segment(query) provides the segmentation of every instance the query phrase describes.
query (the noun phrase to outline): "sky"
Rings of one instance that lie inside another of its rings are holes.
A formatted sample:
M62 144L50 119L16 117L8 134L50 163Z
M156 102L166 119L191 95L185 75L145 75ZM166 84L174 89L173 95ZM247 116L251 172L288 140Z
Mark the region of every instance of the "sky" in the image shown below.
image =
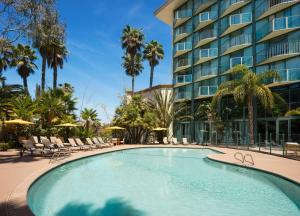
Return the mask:
M109 122L113 117L115 109L121 102L120 96L124 95L125 89L131 89L131 78L126 75L121 65L123 52L120 39L122 30L127 24L137 28L143 29L146 41L157 40L163 45L165 53L165 59L155 68L154 85L163 84L169 84L172 82L171 61L171 28L159 20L154 15L154 11L166 1L164 0L69 0L58 0L57 7L60 13L61 19L67 26L67 46L69 53L68 59L64 66L63 70L59 70L58 75L58 82L62 84L66 82L72 84L75 88L75 96L77 99L77 114L84 107L97 109L100 119L104 122ZM142 74L136 78L135 91L149 87L150 70L147 62L145 62ZM41 70L41 57L37 61L39 68L28 80L30 91L33 95L36 84L40 84ZM16 71L10 71L3 73L7 78L7 83L23 83ZM52 72L49 68L47 71L47 86L52 87ZM104 112L103 107L106 107L108 115Z

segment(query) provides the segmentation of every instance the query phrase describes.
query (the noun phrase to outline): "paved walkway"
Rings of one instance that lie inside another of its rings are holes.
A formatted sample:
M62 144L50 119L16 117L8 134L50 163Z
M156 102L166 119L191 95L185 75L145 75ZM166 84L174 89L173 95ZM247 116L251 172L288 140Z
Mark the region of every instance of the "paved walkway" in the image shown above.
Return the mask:
M27 206L26 200L27 190L34 180L43 173L63 163L80 158L107 152L118 150L141 147L175 147L198 148L205 148L200 146L182 146L178 145L174 146L156 145L124 145L116 147L98 150L83 152L73 153L72 156L62 161L54 163L49 163L49 159L45 158L27 156L19 159L18 152L14 151L4 152L0 152L0 215L7 216L15 215L18 216L33 216ZM258 169L274 173L290 179L300 184L300 161L297 161L260 153L243 151L233 149L210 147L209 148L225 153L223 154L215 154L209 155L210 159L238 165L246 166L239 162L234 158L234 154L238 151L244 154L249 153L252 155L255 163L252 167Z

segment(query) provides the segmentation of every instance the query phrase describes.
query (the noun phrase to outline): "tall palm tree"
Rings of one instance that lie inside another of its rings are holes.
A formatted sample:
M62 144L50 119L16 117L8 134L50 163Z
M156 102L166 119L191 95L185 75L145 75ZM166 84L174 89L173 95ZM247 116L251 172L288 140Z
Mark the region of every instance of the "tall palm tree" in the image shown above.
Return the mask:
M19 118L24 120L31 121L33 117L36 112L36 103L32 100L30 96L26 95L21 95L21 96L14 98L13 97L11 101L12 109L12 114L15 118Z
M165 57L164 56L163 46L156 41L152 40L147 44L143 52L143 55L144 59L148 60L150 68L150 89L153 85L154 69L159 63L159 60L161 60Z
M66 47L62 42L52 41L50 46L51 52L51 54L48 65L53 69L53 89L56 89L57 87L57 72L58 66L61 70L63 68L64 62L67 58L68 52Z
M91 109L85 108L86 109L82 110L81 115L82 118L85 122L85 126L86 132L88 135L90 128L91 124L96 121L98 120L98 118L97 111L95 109Z
M123 29L123 33L121 39L122 43L122 47L125 51L127 53L133 56L140 52L141 52L142 49L144 45L144 35L142 31L142 30L137 29L128 25Z
M253 145L254 143L254 99L257 98L265 109L271 109L274 105L274 97L270 89L265 85L265 81L269 79L281 79L278 73L274 71L268 71L260 74L256 74L250 70L247 66L243 65L238 65L233 68L232 73L237 78L231 81L226 82L220 85L218 90L213 98L212 103L214 107L221 101L222 96L233 94L234 100L238 103L246 103L248 108L249 135L250 139L250 144Z
M124 69L125 70L127 75L132 77L132 96L134 93L135 77L139 75L142 72L143 68L142 62L142 58L141 54L138 54L132 57L130 54L126 54L128 55L123 56L123 63L122 65Z
M35 51L30 48L30 46L26 45L18 44L13 50L13 55L12 66L13 66L17 67L17 71L23 80L23 86L26 93L27 94L29 94L28 88L28 84L27 79L30 75L34 73L37 68L36 64L34 62L37 58L35 54Z
M123 29L123 33L121 39L122 43L122 47L125 51L125 53L123 59L124 61L122 65L125 70L126 74L132 77L132 96L134 93L134 84L135 76L139 75L140 73L143 69L142 62L141 51L144 46L144 35L142 31L142 30L137 29L128 25Z

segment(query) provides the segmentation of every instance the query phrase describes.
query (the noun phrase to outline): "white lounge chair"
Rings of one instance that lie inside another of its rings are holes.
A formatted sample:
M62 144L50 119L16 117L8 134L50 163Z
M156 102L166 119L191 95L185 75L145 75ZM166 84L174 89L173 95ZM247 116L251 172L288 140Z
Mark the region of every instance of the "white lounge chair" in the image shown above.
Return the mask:
M90 138L86 138L86 144L92 148L92 149L96 149L96 145L94 144Z
M30 138L30 139L35 147L39 149L43 149L44 147L45 146L41 143L39 141L37 136L33 136L31 137Z
M167 137L165 137L163 138L163 142L165 145L169 145L170 144Z
M184 138L182 139L183 145L189 145L190 144L187 139L188 138Z
M112 144L111 143L107 143L103 141L102 137L97 137L98 141L99 139L100 144L101 144L108 147L112 146Z
M54 151L55 147L55 145L54 147L55 143L51 143L49 139L47 137L41 136L40 139L41 137L41 142L44 146L44 147L53 151Z
M106 145L102 145L96 137L93 137L92 140L94 144L95 144L97 148L102 148L106 147Z
M171 141L173 145L178 145L179 144L177 138L172 138L172 141Z
M92 150L92 147L88 145L86 145L82 142L80 138L76 138L75 140L78 146L79 145L81 147L86 147L89 149L87 150Z
M77 145L75 140L72 138L68 138L68 140L72 147L75 147L80 149L81 150L89 150L89 147L84 145L83 146Z

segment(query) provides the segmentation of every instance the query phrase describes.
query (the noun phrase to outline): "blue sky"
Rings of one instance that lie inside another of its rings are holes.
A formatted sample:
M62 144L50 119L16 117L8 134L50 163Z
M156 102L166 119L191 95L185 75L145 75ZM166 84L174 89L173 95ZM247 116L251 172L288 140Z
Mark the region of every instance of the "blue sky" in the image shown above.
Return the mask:
M171 28L160 21L152 13L166 0L84 0L74 0L70 1L62 0L58 0L58 8L61 14L61 18L67 25L67 44L70 54L63 70L59 70L58 78L60 83L68 82L75 86L75 93L78 100L78 108L85 107L93 107L97 110L102 121L108 122L109 120L101 108L101 105L105 105L111 118L116 107L120 104L120 100L119 96L124 94L125 89L131 87L131 78L126 76L121 66L121 58L123 54L120 43L120 38L123 27L128 24L138 28L142 28L146 37L146 41L157 40L163 44L165 52L165 58L155 70L154 85L171 83ZM149 70L148 63L144 62L144 72L136 79L136 90L142 89L149 86ZM40 83L40 69L34 75L30 76L28 81L31 92L33 93L36 83ZM20 78L15 71L9 71L5 73L8 83L22 83ZM47 84L50 88L52 84L52 71L47 70ZM40 58L37 63L39 64L41 60Z

